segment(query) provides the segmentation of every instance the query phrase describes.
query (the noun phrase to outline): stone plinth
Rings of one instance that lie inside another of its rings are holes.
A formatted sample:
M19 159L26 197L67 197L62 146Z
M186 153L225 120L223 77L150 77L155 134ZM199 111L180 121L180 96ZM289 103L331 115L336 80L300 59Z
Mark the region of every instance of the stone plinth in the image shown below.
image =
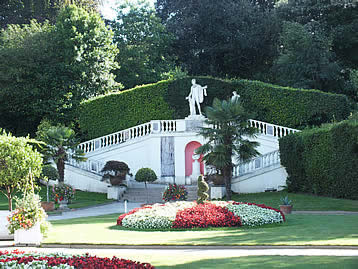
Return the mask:
M211 187L210 185L210 199L220 199L224 197L226 193L226 189L225 186L216 186L212 185Z
M7 216L9 216L11 212L6 210L2 211L0 211L0 240L4 240L13 239L14 237L14 236L10 234L6 226L7 226L8 222L7 220Z
M109 187L108 188L107 195L107 199L109 199L120 200L126 190L126 187L120 186L111 186Z
M41 242L43 238L42 233L41 235L40 224L38 223L37 222L34 226L27 230L23 229L15 230L14 238L16 246L17 245L40 245Z

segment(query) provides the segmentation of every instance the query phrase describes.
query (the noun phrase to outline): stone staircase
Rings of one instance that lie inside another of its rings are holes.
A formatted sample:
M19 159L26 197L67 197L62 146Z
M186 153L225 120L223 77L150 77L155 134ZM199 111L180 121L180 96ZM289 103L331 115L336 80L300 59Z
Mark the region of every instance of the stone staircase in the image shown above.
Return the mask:
M121 199L121 201L128 200L129 202L144 203L163 203L162 195L165 189L165 187L150 187L146 189L144 188L128 188L127 190ZM192 201L197 199L197 186L192 185L188 185L184 187L186 187L188 191L188 195L187 199L188 201ZM147 194L148 196L148 202L147 199ZM147 193L148 190L148 195Z

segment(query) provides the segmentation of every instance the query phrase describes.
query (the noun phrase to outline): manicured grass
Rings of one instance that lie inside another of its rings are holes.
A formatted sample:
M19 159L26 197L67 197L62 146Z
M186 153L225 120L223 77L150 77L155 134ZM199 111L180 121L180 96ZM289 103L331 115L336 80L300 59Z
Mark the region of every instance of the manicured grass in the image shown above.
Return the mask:
M148 257L139 257L131 256L125 257L134 260L138 260L148 262L150 263L159 269L167 269L171 268L180 269L196 268L215 269L219 268L221 269L244 268L252 269L253 268L284 268L305 269L309 268L340 269L350 269L357 268L358 261L358 257L340 257L318 256L254 256L236 257L216 258L190 255L189 253L178 257L164 255L158 256L148 255Z
M275 208L279 208L280 202L280 198L288 195L289 199L292 200L293 210L304 211L306 210L311 211L358 211L358 200L337 199L333 198L304 194L288 193L283 191L281 192L268 192L264 193L242 194L233 194L232 199L236 201L249 202L261 204L265 204Z
M75 195L75 200L73 200L71 204L68 205L69 208L80 208L98 205L100 204L104 204L113 202L113 200L108 200L107 198L107 194L105 193L97 193L80 191L78 190ZM6 196L1 193L0 194L0 210L8 210L8 201ZM42 201L46 201L46 187L42 187L41 189L36 192L38 192L40 196ZM21 193L16 194L21 196ZM49 191L51 192L51 187ZM15 206L13 202L13 207ZM54 201L52 200L50 199L50 201Z
M223 228L201 229L182 231L134 231L126 230L121 227L116 225L117 214L66 220L52 221L53 227L44 243L79 244L108 244L131 245L351 245L358 246L358 231L357 227L358 219L358 215L345 215L341 216L333 215L289 215L286 222L282 224L268 225L255 228Z

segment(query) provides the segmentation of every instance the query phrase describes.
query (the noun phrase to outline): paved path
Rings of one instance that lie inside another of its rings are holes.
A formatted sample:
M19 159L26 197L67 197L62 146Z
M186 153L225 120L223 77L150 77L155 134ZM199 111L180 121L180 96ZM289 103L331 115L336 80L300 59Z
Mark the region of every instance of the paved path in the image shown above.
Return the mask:
M115 202L109 204L92 207L81 209L76 209L68 211L64 211L61 215L53 215L48 217L48 220L52 221L53 220L69 219L76 218L92 216L96 216L117 213L121 213L125 212L125 206L124 202ZM141 203L137 203L129 202L127 204L127 212L135 208L140 207Z

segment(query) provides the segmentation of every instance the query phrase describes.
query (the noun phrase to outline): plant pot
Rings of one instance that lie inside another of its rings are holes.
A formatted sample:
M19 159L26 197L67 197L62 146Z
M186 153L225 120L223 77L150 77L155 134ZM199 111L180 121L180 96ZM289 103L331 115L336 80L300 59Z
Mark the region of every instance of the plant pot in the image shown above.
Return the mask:
M122 184L123 180L125 180L125 174L123 175L114 176L110 175L110 184L113 186L117 186L121 184Z
M57 209L62 210L69 210L68 205L68 200L64 199L58 202L59 204L59 208Z
M290 214L291 214L292 211L292 207L294 206L290 205L280 205L280 209L285 215Z
M55 209L55 205L54 202L41 202L41 205L43 209L47 212L52 211Z
M23 229L15 230L14 237L15 245L23 244L26 245L40 245L41 242L43 238L40 228L40 223L35 223L35 225L34 226L27 230Z

